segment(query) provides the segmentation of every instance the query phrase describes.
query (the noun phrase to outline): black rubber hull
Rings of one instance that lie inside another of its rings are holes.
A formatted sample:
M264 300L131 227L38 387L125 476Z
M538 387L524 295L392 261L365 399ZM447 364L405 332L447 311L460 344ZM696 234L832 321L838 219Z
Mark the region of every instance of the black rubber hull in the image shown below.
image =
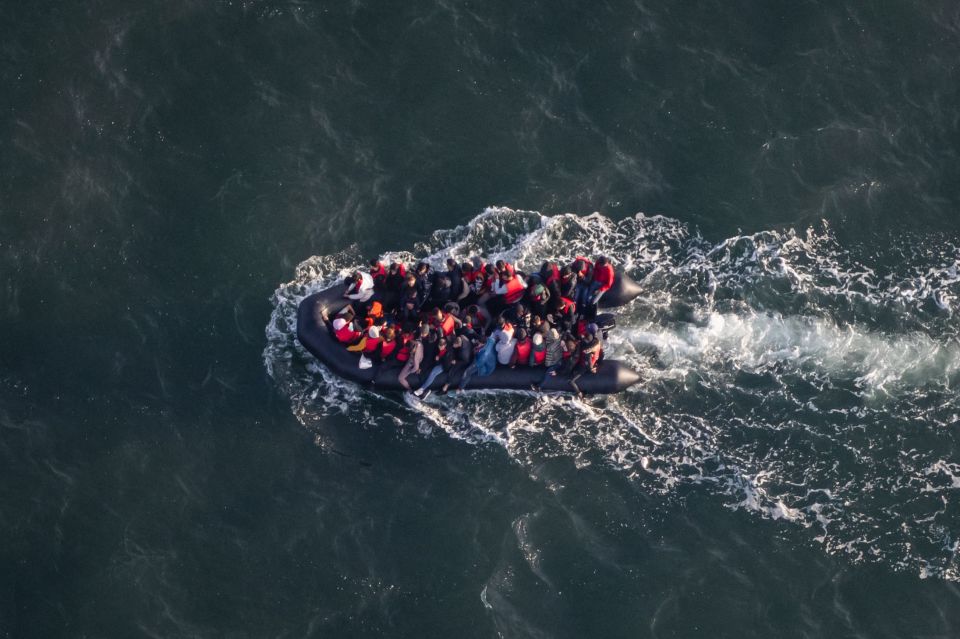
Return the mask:
M396 363L364 369L358 368L359 354L347 351L333 336L320 314L324 309L331 317L345 305L343 284L309 296L302 301L298 309L297 336L301 344L322 363L339 376L359 384L385 390L404 390L397 380L401 365ZM624 364L615 360L605 360L599 364L597 374L582 376L577 384L585 394L607 394L620 392L639 381L639 374ZM514 368L498 367L493 373L484 377L473 376L467 385L466 389L490 389L529 390L532 383L539 383L544 373L543 367L520 367ZM573 391L569 379L557 376L550 378L541 388L548 391ZM441 374L431 385L432 390L440 388L446 380ZM407 381L414 387L418 387L421 379L411 375ZM620 292L608 302L621 299ZM423 372L425 376L430 370L425 363ZM600 301L606 301L614 286Z

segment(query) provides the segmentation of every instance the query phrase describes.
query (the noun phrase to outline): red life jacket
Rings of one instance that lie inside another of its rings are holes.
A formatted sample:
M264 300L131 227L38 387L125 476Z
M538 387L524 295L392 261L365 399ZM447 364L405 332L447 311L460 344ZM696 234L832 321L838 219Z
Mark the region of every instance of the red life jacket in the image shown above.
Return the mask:
M396 359L401 362L405 362L409 359L410 355L410 343L411 341L407 335L403 335L397 340L401 342L400 346L400 350L397 352Z
M550 269L544 284L548 288L552 283L560 281L560 272L558 267L555 263L550 265Z
M506 282L506 290L504 297L507 304L514 304L520 301L522 298L526 289L522 282L518 277L515 276Z
M592 353L589 353L585 351L581 351L580 359L580 363L589 367L590 368L594 368L598 362L601 351L599 348L598 350Z
M382 262L378 262L376 266L370 268L370 274L373 280L375 287L380 287L384 285L387 275L385 266Z
M505 273L510 275L512 277L516 277L515 269L512 264L508 263L509 262L504 262L504 268L500 275Z
M354 341L362 334L358 331L354 331L351 327L350 323L346 323L342 328L334 332L338 341L342 343L349 343Z
M533 349L534 365L539 366L544 364L546 356L546 348L538 351Z
M580 319L577 323L576 330L577 337L581 337L586 334L587 330L586 329L588 322L584 319Z
M372 338L368 336L365 342L363 350L364 354L370 354L374 352L381 343L381 338Z
M600 284L599 290L604 292L610 289L614 282L615 274L613 267L609 263L595 269L593 277L594 281Z
M565 315L574 313L576 309L576 306L575 302L565 297L561 297L558 307L558 311L560 315Z
M515 351L517 359L517 364L525 366L529 364L529 358L532 347L532 342L528 339L522 342L518 340L515 346Z
M381 358L386 359L396 350L398 340L396 339L389 341L381 341L380 346L380 354Z

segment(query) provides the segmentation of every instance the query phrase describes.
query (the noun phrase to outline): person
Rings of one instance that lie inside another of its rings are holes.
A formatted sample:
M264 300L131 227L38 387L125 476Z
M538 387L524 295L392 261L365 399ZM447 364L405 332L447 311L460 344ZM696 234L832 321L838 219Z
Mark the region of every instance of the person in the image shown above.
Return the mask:
M496 261L495 266L497 271L501 277L514 277L516 273L515 269L512 264L501 259Z
M522 366L529 366L529 363L532 350L532 342L526 329L522 328L516 328L516 338L513 352L509 364L510 368L515 368L518 364Z
M615 278L615 272L613 267L605 256L598 257L595 265L588 303L589 306L596 307L602 296L613 286Z
M554 299L564 297L571 300L575 300L576 290L578 279L576 275L569 266L564 266L560 272L560 279L558 284L559 290L559 294Z
M533 334L531 340L531 350L528 361L528 366L533 367L543 366L546 359L546 347L544 335L538 332Z
M368 356L374 361L381 364L389 361L393 361L399 350L399 341L396 337L396 330L392 327L385 327L380 332L380 342L377 349Z
M446 260L447 270L444 275L450 280L452 294L451 299L458 302L467 296L468 292L464 282L462 268L455 259L449 258Z
M551 292L544 284L537 282L528 289L528 298L532 313L538 316L542 316L546 314L548 309L547 305L551 297Z
M398 376L398 382L408 391L412 390L407 380L408 376L412 374L421 375L421 367L423 360L423 345L419 337L409 344L409 354L405 364Z
M512 325L516 328L522 327L529 330L532 319L531 311L522 303L518 303L511 309L509 309L504 313Z
M492 334L496 344L497 360L499 364L507 366L510 364L513 354L516 342L513 327L501 316L499 319L498 329Z
M397 260L390 264L386 277L384 287L386 291L399 294L403 288L406 278L406 267L401 261Z
M496 364L495 341L493 337L483 340L478 340L473 343L473 348L472 361L465 370L457 386L458 390L462 391L473 376L478 374L485 375L491 373Z
M539 272L540 281L548 290L552 294L559 295L559 291L560 271L556 262L544 261Z
M447 393L451 386L460 384L467 369L472 364L474 349L474 345L470 339L464 336L457 335L452 339L451 347L445 356L444 363L444 369L446 373L446 380L441 389L441 394Z
M378 353L382 342L382 339L380 327L376 325L371 325L366 332L366 337L362 351L363 355L367 356L372 361L376 359L376 353Z
M444 311L439 308L435 308L428 316L429 323L445 337L447 337L454 333L458 327L462 326L462 322L453 313Z
M370 275L373 281L374 289L377 290L384 290L386 283L387 273L385 265L375 257L369 261L370 267Z
M580 352L579 340L570 333L565 333L562 341L563 347L561 357L561 363L557 371L557 375L571 375L579 360Z
M478 269L471 261L465 261L460 266L463 285L463 290L457 301L463 305L467 305L471 304L477 300L479 296L479 290L482 285L482 266Z
M416 266L415 270L417 281L417 285L420 292L420 304L421 306L430 298L431 290L434 284L435 274L429 264L425 262L419 262Z
M518 275L503 275L493 286L492 293L496 296L488 301L487 306L493 314L498 314L521 301L525 293L526 288L526 284L522 277Z
M499 280L499 276L493 263L488 263L484 265L481 273L478 277L480 283L477 292L477 304L486 304L494 295L493 289Z
M591 288L593 269L593 265L591 261L586 258L578 255L571 266L571 270L577 275L577 284L573 299L577 304L579 308L586 308Z
M343 297L358 302L366 302L374 295L374 286L373 279L370 274L362 271L356 271L348 281L349 283Z
M434 306L441 308L454 299L454 293L451 279L445 274L436 278L435 283L431 291L430 303Z
M412 272L406 276L405 284L402 289L400 295L400 316L402 321L410 321L416 319L422 301L421 294L421 290L418 284L417 278Z
M577 313L577 306L571 299L562 296L554 299L552 306L552 312L550 315L554 320L555 324L560 326L565 330L572 330L576 323Z
M441 337L438 332L432 329L428 324L424 324L421 328L421 339L423 347L423 356L421 367L430 367L429 371L426 378L418 389L413 393L418 397L422 397L425 391L436 378L443 370L442 365L442 359L446 349L446 342L445 338Z
M556 328L550 328L547 332L544 341L544 345L545 355L543 364L546 368L543 378L538 384L532 384L532 390L539 391L541 386L550 378L556 376L564 361L564 346L559 333Z
M533 314L530 320L530 331L533 336L538 333L545 334L550 327L550 324L541 315Z
M580 345L579 360L573 372L570 383L580 398L584 395L576 382L585 374L596 374L602 347L600 340L592 333L588 331L580 340Z
M342 344L350 346L357 343L361 339L363 335L361 331L355 329L353 322L354 317L353 312L349 311L345 313L338 314L333 321L332 325L335 338Z

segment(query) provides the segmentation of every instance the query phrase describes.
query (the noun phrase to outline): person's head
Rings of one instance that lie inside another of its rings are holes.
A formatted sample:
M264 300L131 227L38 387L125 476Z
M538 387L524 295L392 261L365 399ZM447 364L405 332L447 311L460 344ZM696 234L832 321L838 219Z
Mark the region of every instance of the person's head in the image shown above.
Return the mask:
M604 266L608 264L608 260L607 257L603 256L599 256L596 260L596 266Z
M451 257L446 259L446 264L448 269L450 270L454 270L457 266L457 264L456 260Z
M581 338L582 343L587 346L592 345L596 339L593 333L585 332Z
M449 277L445 276L441 278L440 279L439 283L441 288L448 288L452 287L452 281Z
M462 348L464 341L461 335L457 335L452 338L452 344L453 348L457 349Z
M374 268L376 268L380 266L380 262L378 258L373 258L369 260L369 265Z
M542 273L548 273L551 269L551 263L548 261L544 261L541 266L540 271Z
M474 304L469 306L468 305L467 312L468 314L473 315L475 316L479 314L479 309L478 305Z
M555 328L550 328L548 332L548 336L553 340L559 340L560 336L559 331Z
M461 265L461 271L468 274L473 272L474 268L472 263L468 262L463 262Z
M342 329L347 325L348 321L343 317L338 315L333 321L333 330L338 331Z
M585 264L582 260L578 259L574 261L572 269L575 272L579 274L585 269Z
M503 315L502 315L498 317L497 324L498 328L503 329L506 327L508 323L506 319Z
M587 333L595 336L598 332L599 328L597 324L591 322L586 325L586 331Z
M391 341L395 339L395 332L394 328L390 327L385 327L381 332L381 338L385 341Z
M440 321L443 317L443 312L439 307L435 307L431 312L430 310L430 315L434 318Z
M352 276L353 281L357 283L359 283L363 280L362 275L360 271L355 271L353 275Z
M497 274L497 270L494 264L488 263L485 265L484 272L489 276L493 276Z
M431 330L428 324L422 324L419 329L419 335L421 339L429 337L431 333Z
M372 339L376 339L380 338L381 334L380 328L374 324L367 329L367 334L368 338Z
M519 341L523 341L528 338L528 334L526 329L521 327L521 328L517 329L516 333L516 337Z
M545 294L545 287L542 285L544 284L536 283L532 289L532 295L537 298L543 297Z
M419 262L416 267L416 272L421 275L427 273L430 268L429 264L425 262Z
M516 312L517 316L522 316L526 314L527 313L527 309L526 308L522 303L518 303L516 306Z
M543 325L543 321L541 317L537 315L531 316L531 326L533 329L537 329Z
M539 347L543 345L544 341L543 336L539 333L535 333L532 338L532 342L535 347Z
M573 272L569 266L564 266L560 271L561 277L565 278L566 279L572 276Z
M389 265L389 272L394 273L395 273L399 272L400 268L400 263L398 262L394 262Z
M410 287L415 287L417 283L417 279L416 276L411 273L407 275L405 281L406 281L406 285Z

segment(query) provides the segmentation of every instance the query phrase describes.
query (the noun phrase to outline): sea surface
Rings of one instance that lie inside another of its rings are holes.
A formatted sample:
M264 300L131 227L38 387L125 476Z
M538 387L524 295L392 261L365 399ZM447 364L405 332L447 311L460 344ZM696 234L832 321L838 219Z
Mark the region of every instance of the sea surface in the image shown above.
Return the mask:
M0 6L0 638L161 637L839 638L960 638L960 4L953 0L456 1L1 1ZM643 381L622 395L575 400L561 394L472 393L417 402L361 389L330 374L295 342L297 302L375 255L434 260L478 254L509 258L526 268L583 253L606 254L642 284L642 297L620 311L607 351L641 371Z

